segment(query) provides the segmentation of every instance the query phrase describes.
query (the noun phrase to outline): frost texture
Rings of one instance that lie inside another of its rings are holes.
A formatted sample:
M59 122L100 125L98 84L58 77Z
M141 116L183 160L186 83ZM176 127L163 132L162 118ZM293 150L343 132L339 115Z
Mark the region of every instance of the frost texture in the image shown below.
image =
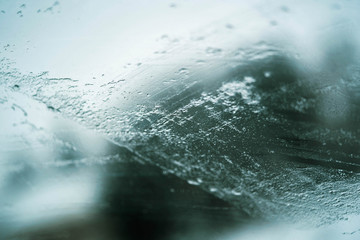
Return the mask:
M97 130L111 140L127 147L147 161L162 168L165 173L174 174L231 203L255 217L293 221L307 219L318 225L330 222L359 211L359 179L360 141L359 70L355 60L337 68L330 63L319 71L302 64L295 54L286 53L273 46L262 42L246 50L240 49L230 52L206 49L206 54L224 54L231 57L230 66L226 66L226 73L215 77L208 75L208 71L217 71L223 67L221 62L209 62L204 68L184 67L174 72L173 76L161 76L154 80L154 89L148 93L131 87L132 82L143 81L146 85L152 77L142 73L143 69L149 72L157 70L148 65L141 65L134 74L107 82L91 81L85 83L70 79L48 79L45 74L24 76L11 68L4 58L2 62L1 88L12 88L46 104L49 109L79 122L86 127ZM131 101L135 97L141 100ZM3 99L1 103L5 104L7 100Z

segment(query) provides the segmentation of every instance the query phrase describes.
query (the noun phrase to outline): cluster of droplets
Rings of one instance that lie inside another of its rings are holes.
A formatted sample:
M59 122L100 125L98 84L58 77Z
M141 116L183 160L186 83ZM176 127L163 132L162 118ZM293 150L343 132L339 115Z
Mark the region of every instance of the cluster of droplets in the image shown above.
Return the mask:
M257 84L276 83L276 69L266 69L257 74L249 74L219 81L220 85L214 89L204 92L178 108L170 111L160 106L150 108L140 105L133 109L124 111L111 104L112 97L126 97L140 92L126 92L126 78L121 76L108 81L91 80L82 82L71 79L50 79L47 72L24 76L7 64L2 63L1 76L3 80L0 84L25 93L35 99L46 104L50 110L57 111L89 128L98 130L118 143L125 144L144 158L163 169L164 173L171 173L188 180L189 184L197 185L216 195L233 203L253 215L257 214L275 218L281 215L290 219L300 218L305 215L319 215L320 220L335 218L358 210L354 192L357 188L356 177L338 170L307 166L304 170L302 164L282 159L293 158L311 159L319 161L329 156L340 156L341 152L326 148L310 147L308 143L289 139L280 139L271 133L277 131L288 135L288 121L284 115L271 113L274 104L271 100L281 100L277 107L305 113L314 105L313 99L297 98L285 98L291 95L296 96L297 82L286 82L277 89L261 90ZM314 128L298 131L292 127L291 132L300 139L311 139L328 144L333 140L344 145L358 143L358 135L352 131L340 129L335 131ZM258 62L266 62L280 51L264 43L258 43L251 49L238 49L232 56L239 61L238 65L245 64L256 67ZM192 77L189 67L180 67L174 73L174 79L186 81ZM206 48L205 54L215 56L223 54L222 49ZM270 124L281 126L266 135ZM343 191L332 191L346 184L350 188ZM325 211L338 213L332 216ZM264 99L269 100L269 104L264 103ZM356 154L351 158L358 159Z
M38 9L37 8L36 13L60 13L60 2L58 1L54 1L51 6L46 7L42 9ZM21 18L23 18L25 14L29 12L28 6L26 3L21 3L16 11L16 15ZM8 10L2 9L1 11L0 9L0 14L6 14L11 12Z

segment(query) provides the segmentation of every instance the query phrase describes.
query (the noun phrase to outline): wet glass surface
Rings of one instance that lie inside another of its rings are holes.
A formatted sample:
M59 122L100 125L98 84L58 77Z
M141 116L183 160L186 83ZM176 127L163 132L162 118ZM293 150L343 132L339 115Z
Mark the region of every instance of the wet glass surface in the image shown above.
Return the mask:
M1 0L0 9L0 238L9 239L313 239L357 239L360 233L359 218L360 125L359 4L355 1L254 2L228 1L155 1L151 2L113 1L9 1Z

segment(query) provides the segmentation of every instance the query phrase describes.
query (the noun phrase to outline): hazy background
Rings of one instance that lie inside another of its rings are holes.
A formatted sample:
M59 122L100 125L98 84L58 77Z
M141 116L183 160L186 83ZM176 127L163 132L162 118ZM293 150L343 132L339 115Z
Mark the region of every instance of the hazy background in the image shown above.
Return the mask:
M359 239L359 216L360 124L359 5L357 1L188 1L65 1L16 1L0 0L0 238L11 239L317 239Z

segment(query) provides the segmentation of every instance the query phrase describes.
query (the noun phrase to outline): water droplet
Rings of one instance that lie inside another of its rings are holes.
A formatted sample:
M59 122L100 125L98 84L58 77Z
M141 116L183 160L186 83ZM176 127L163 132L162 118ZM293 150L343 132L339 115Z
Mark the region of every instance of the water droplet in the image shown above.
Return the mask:
M264 74L265 77L267 78L271 77L272 73L269 71L265 71Z
M189 70L186 68L180 68L177 73L178 74L185 75L189 74Z
M331 8L335 10L340 10L341 9L341 5L339 3L335 3L331 5Z
M231 29L233 29L235 27L231 24L226 24L226 28Z
M188 180L187 182L192 185L200 185L200 182L192 180Z
M232 194L236 196L238 196L242 195L242 192L239 190L234 189L234 190L231 191Z
M286 6L285 5L280 7L281 11L285 12L289 12L291 10Z
M214 55L217 55L221 53L222 51L223 50L219 48L209 47L206 49L206 53Z
M43 11L45 12L52 12L53 11L53 7L48 7L48 8Z
M277 21L273 20L271 20L270 23L270 25L275 26L277 26L278 25Z

